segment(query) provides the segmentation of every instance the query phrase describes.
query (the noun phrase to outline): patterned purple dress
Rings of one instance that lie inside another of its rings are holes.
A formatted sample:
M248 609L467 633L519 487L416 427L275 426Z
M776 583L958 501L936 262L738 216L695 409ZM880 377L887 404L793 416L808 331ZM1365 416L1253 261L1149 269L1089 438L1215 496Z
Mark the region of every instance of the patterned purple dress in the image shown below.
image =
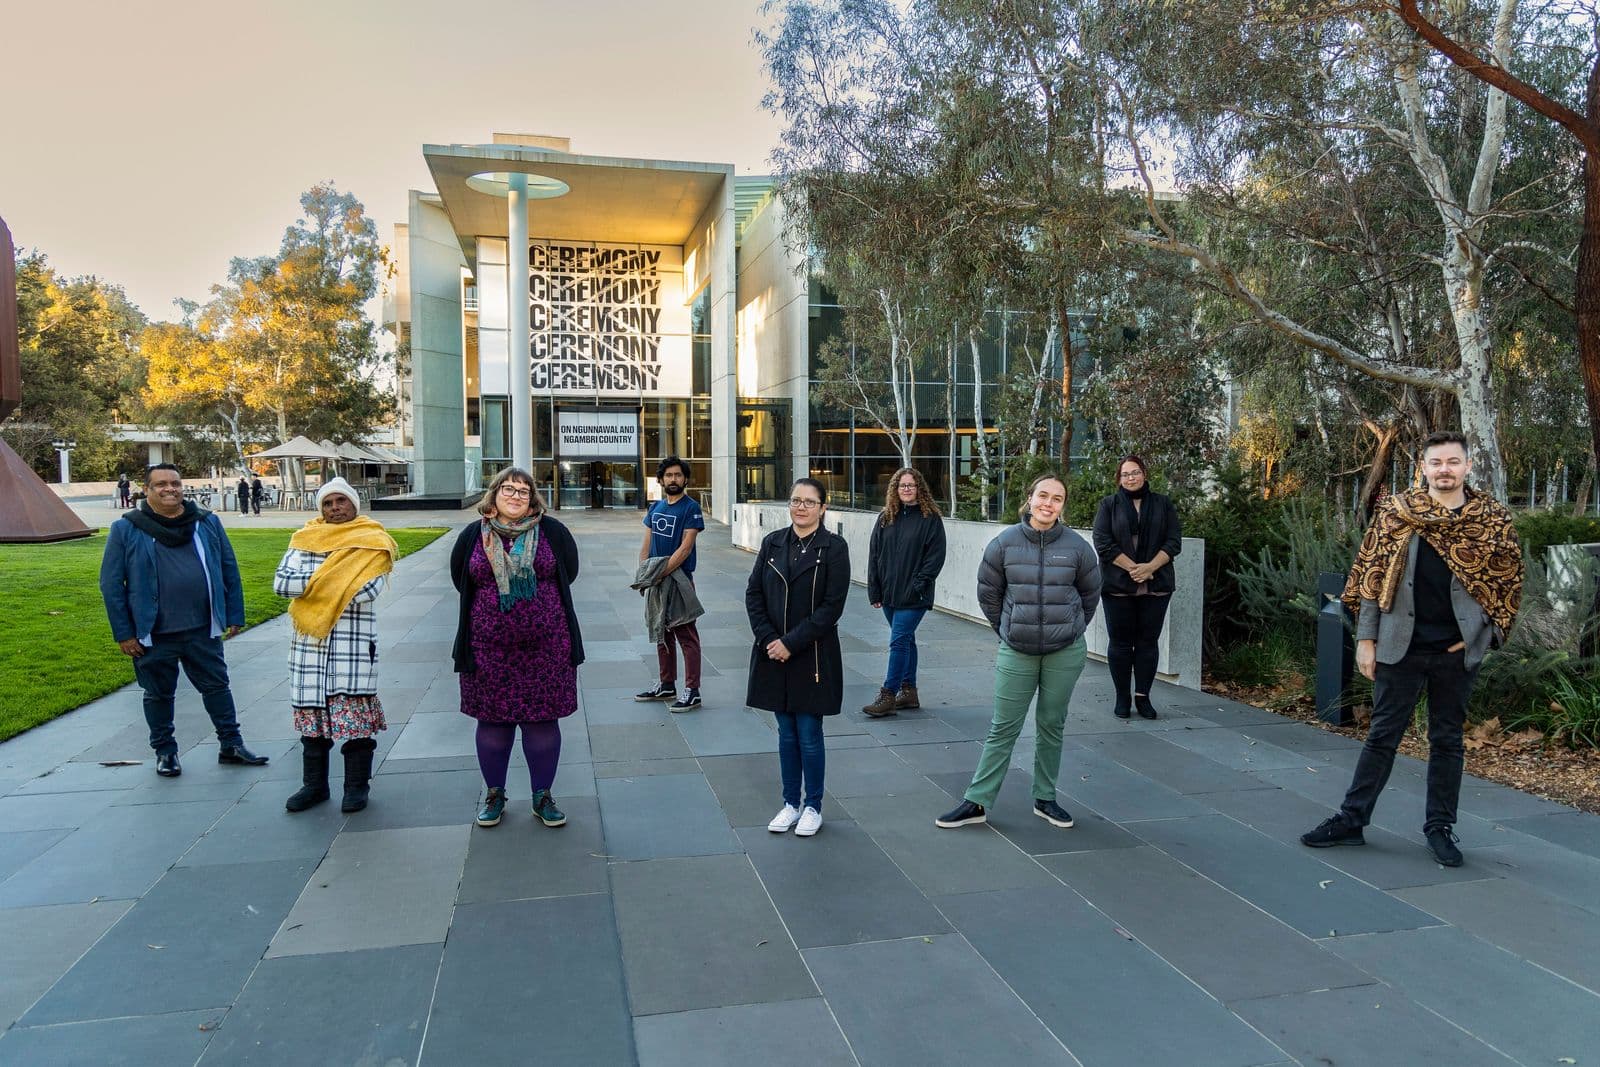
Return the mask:
M547 539L540 537L533 565L538 582L535 598L517 603L509 613L500 611L495 580L481 542L474 545L467 569L475 588L470 617L470 640L475 672L460 674L461 712L480 721L498 724L550 721L572 715L577 709L576 668L571 665L571 641L559 592L555 556Z

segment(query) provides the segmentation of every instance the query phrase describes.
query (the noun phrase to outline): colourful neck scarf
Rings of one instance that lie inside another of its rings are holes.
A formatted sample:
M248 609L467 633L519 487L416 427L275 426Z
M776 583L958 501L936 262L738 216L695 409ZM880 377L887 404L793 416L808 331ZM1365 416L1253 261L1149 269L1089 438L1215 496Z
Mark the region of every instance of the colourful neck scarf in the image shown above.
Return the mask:
M510 612L517 602L533 599L537 591L537 579L534 567L539 535L538 526L540 516L531 514L520 520L509 522L499 517L482 519L481 535L484 552L493 573L498 593L498 604L501 612ZM512 543L508 552L502 539L511 539Z

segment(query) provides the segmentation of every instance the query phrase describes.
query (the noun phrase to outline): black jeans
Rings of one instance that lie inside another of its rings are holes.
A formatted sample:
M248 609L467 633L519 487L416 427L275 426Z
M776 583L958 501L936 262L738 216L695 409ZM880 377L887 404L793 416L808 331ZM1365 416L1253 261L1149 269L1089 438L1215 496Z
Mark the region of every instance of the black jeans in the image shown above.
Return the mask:
M144 692L143 704L151 748L158 754L175 754L178 748L174 732L175 695L180 664L198 691L223 747L238 747L242 742L224 656L222 639L209 637L209 626L153 636L153 645L133 661L137 679Z
M1455 825L1464 761L1463 734L1467 703L1477 671L1465 669L1463 651L1438 653L1409 653L1396 664L1376 664L1373 713L1367 739L1340 811L1357 826L1368 825L1377 800L1392 771L1396 749L1409 724L1425 686L1427 694L1429 753L1424 831Z
M1148 696L1156 673L1159 656L1157 642L1163 626L1170 599L1168 595L1118 596L1106 595L1101 599L1108 635L1107 660L1119 704L1128 704L1130 672L1133 680L1132 692Z

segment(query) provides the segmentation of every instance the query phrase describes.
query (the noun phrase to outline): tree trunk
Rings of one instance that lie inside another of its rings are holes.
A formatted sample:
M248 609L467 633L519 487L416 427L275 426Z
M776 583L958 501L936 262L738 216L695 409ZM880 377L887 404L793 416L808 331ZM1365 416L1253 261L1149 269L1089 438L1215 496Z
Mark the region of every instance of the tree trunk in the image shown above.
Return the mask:
M1399 435L1399 423L1397 421L1377 431L1370 423L1367 428L1374 433L1377 439L1372 461L1363 480L1358 501L1363 524L1370 521L1381 492L1388 478L1395 444Z
M983 395L984 377L982 371L981 350L975 331L969 331L968 338L974 372L973 401L974 419L979 459L980 480L984 488L982 503L982 518L988 519L988 491L995 481L994 473L991 469L987 435L983 415Z
M946 341L947 354L946 395L948 418L947 432L949 499L949 513L952 517L956 514L957 500L958 463L957 435L958 423L956 369L957 363L956 352L957 344L953 327Z
M1600 159L1592 152L1586 155L1584 166L1584 209L1583 228L1578 250L1575 286L1575 305L1580 365L1591 426L1592 452L1600 458ZM1588 83L1587 118L1600 129L1600 59L1597 59Z
M1595 483L1597 468L1596 458L1592 453L1588 459L1584 472L1576 491L1571 513L1572 517L1583 517L1587 511L1589 504L1589 498Z
M1058 294L1056 301L1056 311L1059 331L1061 336L1062 362L1061 388L1062 392L1062 428L1060 442L1060 473L1070 481L1073 432L1072 386L1073 382L1073 349L1070 325L1070 315L1064 299Z

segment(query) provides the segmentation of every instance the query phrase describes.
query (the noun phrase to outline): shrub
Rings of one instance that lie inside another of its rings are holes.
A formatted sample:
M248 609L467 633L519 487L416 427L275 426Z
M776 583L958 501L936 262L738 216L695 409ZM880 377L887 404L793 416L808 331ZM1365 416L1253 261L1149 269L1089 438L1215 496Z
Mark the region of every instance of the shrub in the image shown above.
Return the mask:
M1233 576L1246 559L1257 556L1262 548L1277 544L1274 518L1282 503L1264 496L1249 474L1232 459L1217 471L1212 495L1199 503L1182 497L1174 501L1182 515L1184 536L1205 539L1205 646L1208 657L1215 657L1224 648L1248 639L1253 632L1242 606L1238 582Z
M1287 689L1284 696L1290 699L1308 692L1313 664L1312 651L1307 645L1281 633L1269 633L1259 639L1231 645L1209 661L1211 674L1219 680L1246 687L1270 687Z
M1596 620L1588 610L1568 610L1550 596L1547 569L1538 557L1525 556L1525 578L1521 608L1504 647L1486 657L1474 686L1469 714L1474 721L1500 716L1502 723L1529 723L1529 716L1543 715L1564 680L1600 680L1600 660L1583 649L1595 632Z
M1260 548L1254 557L1245 557L1229 576L1237 583L1240 603L1249 625L1258 633L1286 633L1309 646L1314 641L1316 616L1323 606L1317 594L1317 581L1322 572L1348 573L1363 535L1360 527L1336 514L1325 502L1303 496L1290 498L1279 507L1271 530L1274 542Z
M1600 518L1586 516L1576 517L1553 511L1533 510L1517 514L1514 519L1515 529L1525 552L1537 560L1544 560L1549 545L1600 543Z

